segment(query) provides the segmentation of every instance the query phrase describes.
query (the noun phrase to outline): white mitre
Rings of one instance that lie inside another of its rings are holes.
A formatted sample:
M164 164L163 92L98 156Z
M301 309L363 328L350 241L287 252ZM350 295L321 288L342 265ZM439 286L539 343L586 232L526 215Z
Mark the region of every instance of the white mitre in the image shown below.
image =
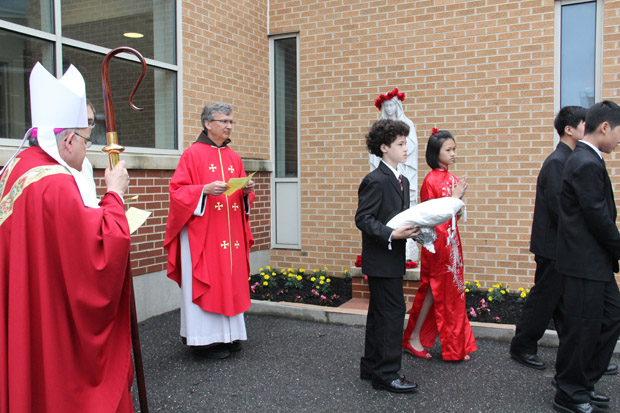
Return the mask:
M58 150L54 129L79 128L88 128L87 105L84 79L78 70L71 64L61 79L57 79L48 72L38 61L30 73L30 95L32 127L37 129L37 139L40 147L55 160L70 171L76 182L85 206L98 208L98 201L91 185L83 174L68 165L61 157Z

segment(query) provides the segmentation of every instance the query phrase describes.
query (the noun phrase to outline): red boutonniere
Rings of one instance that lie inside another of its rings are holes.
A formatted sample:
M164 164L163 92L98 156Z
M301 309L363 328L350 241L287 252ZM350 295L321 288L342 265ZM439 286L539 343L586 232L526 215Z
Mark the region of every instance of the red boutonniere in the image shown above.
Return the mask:
M355 262L355 267L361 267L362 263L361 265L361 255L358 255Z
M418 266L417 262L411 260L407 260L409 261L406 261L406 269L413 269L417 267Z

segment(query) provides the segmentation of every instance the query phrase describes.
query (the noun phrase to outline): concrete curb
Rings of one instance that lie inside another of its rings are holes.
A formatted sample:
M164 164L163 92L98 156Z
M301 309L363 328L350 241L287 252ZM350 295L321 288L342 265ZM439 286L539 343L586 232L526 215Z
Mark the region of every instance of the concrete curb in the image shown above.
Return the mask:
M337 325L346 325L364 327L366 322L366 310L345 309L297 303L264 301L260 300L251 300L252 304L247 314L269 315ZM475 337L479 339L485 339L509 343L514 335L515 325L470 322ZM552 347L557 347L559 342L557 334L554 330L547 330L539 342L539 346ZM620 354L620 340L616 345L614 352ZM409 320L407 315L405 321Z

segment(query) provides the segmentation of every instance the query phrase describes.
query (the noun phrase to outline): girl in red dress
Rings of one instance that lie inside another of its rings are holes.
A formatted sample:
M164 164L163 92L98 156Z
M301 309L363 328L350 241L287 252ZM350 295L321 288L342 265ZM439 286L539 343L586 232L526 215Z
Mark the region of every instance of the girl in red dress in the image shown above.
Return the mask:
M415 356L429 359L433 356L424 348L432 348L438 333L440 338L443 360L470 360L469 353L478 349L466 314L462 251L456 216L449 221L434 228L438 237L434 243L435 254L423 248L421 252L420 286L417 292L403 338L403 349ZM434 128L427 145L426 154L426 162L432 169L425 178L420 191L421 202L431 199L450 196L462 199L467 187L466 176L458 180L447 168L455 163L456 143L450 132L438 130Z

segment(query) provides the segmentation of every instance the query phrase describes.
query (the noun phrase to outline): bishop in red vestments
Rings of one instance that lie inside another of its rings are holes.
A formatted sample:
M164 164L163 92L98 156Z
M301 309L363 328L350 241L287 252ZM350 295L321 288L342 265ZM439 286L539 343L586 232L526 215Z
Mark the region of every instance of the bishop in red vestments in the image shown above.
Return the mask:
M91 130L87 123L85 94L73 96L75 88L64 93L71 96L68 104L58 105L63 90L50 93L57 81L38 64L31 75L31 100L33 124L38 130L37 146L26 149L10 160L0 174L0 412L133 412L130 388L133 377L131 353L129 262L130 236L122 199L128 183L128 176L123 161L112 171L106 170L107 191L98 205L89 206L93 201L83 189L80 172ZM52 86L44 88L45 97L37 96L32 77L48 75ZM73 78L83 90L83 79L72 65L64 78ZM52 115L37 113L41 98ZM74 128L54 131L53 126Z
M249 250L253 242L249 224L248 215L254 196L254 181L249 181L246 187L231 194L225 194L228 180L246 176L241 159L228 145L233 123L231 105L217 103L205 107L202 114L203 131L196 141L183 154L170 184L170 209L167 223L164 246L168 253L168 277L177 282L182 290L181 321L181 335L190 346L210 346L209 354L216 358L224 358L240 348L240 341L247 339L243 314L250 306L248 279L249 271Z

